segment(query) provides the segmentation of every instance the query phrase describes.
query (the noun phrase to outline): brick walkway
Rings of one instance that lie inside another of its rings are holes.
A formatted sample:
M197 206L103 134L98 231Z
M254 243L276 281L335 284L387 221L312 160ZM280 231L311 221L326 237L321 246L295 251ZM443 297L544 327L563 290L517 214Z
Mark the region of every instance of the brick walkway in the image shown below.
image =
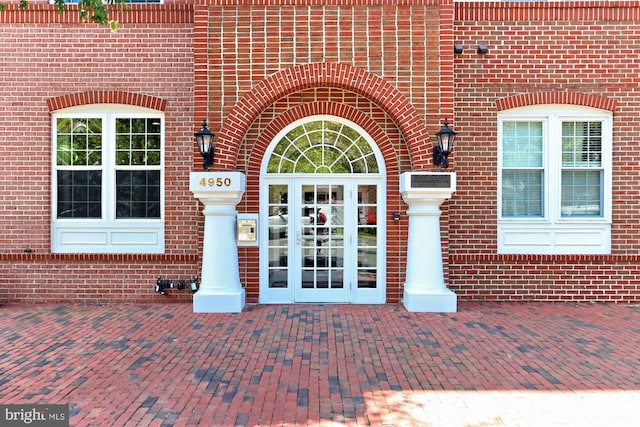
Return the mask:
M193 314L191 304L82 306L68 305L7 305L0 307L0 403L69 403L72 426L262 426L267 425L290 426L627 426L637 422L640 405L640 305L605 305L493 303L459 303L459 313L443 314L409 313L400 305L372 306L334 305L250 306L241 314Z

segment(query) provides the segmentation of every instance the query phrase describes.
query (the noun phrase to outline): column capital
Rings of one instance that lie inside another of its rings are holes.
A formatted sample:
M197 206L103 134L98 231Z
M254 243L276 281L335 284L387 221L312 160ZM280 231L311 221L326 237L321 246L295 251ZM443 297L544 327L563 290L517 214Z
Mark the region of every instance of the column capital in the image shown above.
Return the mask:
M235 206L240 202L245 190L245 174L238 172L191 172L190 177L190 190L205 206L205 210L228 210L230 207L235 212Z
M444 200L449 199L456 190L456 176L455 172L406 172L401 174L400 183L400 191L404 201L410 206L418 204L426 204L439 206Z

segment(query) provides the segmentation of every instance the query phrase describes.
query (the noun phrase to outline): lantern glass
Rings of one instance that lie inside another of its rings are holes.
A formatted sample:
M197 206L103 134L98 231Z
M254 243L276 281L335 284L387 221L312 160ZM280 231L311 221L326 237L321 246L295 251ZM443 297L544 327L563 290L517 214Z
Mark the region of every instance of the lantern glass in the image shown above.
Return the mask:
M444 125L442 129L437 132L438 143L443 153L449 154L453 150L455 138L457 133L448 127L449 124L447 119L445 119Z
M210 150L211 140L208 136L204 135L199 135L196 137L200 153L203 155L207 154Z
M206 120L202 123L202 128L197 132L195 134L196 139L200 152L203 156L209 154L212 148L213 142L214 134L208 129Z

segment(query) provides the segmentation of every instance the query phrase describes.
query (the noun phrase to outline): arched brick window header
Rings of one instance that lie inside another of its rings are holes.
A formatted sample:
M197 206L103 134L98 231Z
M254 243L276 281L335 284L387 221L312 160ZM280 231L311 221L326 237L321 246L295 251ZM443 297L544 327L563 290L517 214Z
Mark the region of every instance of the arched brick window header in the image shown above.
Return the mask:
M159 111L164 111L166 107L166 100L160 98L142 94L114 90L112 91L90 91L64 95L57 97L48 99L47 104L50 111L82 105L95 104L122 104L148 108Z
M279 132L290 123L302 118L315 115L331 115L341 117L349 120L359 125L375 140L385 159L386 168L393 170L397 170L397 155L388 137L385 133L371 117L353 107L333 102L315 102L296 106L280 115L265 128L253 145L251 159L251 168L256 171L260 170L262 158L268 146Z
M408 145L414 168L427 165L429 161L428 153L431 147L426 126L409 100L395 87L378 76L356 67L345 64L325 63L313 63L294 67L277 72L259 83L238 102L226 119L218 137L216 164L225 168L235 168L240 145L244 135L253 122L264 109L281 97L300 90L317 87L333 87L352 91L365 97L378 105L389 114L401 131Z
M568 92L537 92L535 93L520 94L497 100L496 105L498 111L506 110L519 107L544 104L563 104L576 105L601 109L611 111L615 111L616 105L616 101L599 95Z

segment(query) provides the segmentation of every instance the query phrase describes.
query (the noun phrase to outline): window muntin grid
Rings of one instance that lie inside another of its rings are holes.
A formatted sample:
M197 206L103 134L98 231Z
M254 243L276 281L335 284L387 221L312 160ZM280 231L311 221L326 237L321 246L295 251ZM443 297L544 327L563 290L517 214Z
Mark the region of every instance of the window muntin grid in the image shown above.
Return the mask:
M505 121L502 125L502 217L540 217L544 215L543 193L544 189L543 184L544 171L543 166L543 121Z
M104 171L115 172L115 201L111 205L116 218L161 218L161 180L162 132L161 119L157 117L114 117L110 115L103 117L78 116L60 117L56 119L57 218L103 218L103 194L111 194L109 190L105 191ZM109 132L108 126L115 126L115 131Z
M591 216L601 216L603 199L602 192L602 182L604 174L604 169L602 163L602 121L562 121L562 157L561 212L562 217Z
M139 170L118 170L116 173L116 218L160 218L161 214L160 205L161 195L160 170L141 171Z
M602 122L598 121L591 122L565 121L562 124L562 167L601 167L602 151Z
M161 124L159 119L155 118L116 118L116 163L119 167L121 165L134 166L158 166L161 162Z
M360 184L357 189L358 200L357 209L358 213L357 240L357 287L375 289L378 285L378 275L379 271L378 260L378 212L377 185L373 184Z
M380 169L373 149L365 137L349 126L341 122L325 119L321 119L304 123L294 128L285 134L273 149L267 165L267 173L297 173L328 174L339 173L358 174L379 173Z
M56 160L58 166L101 166L102 162L102 118L78 117L72 118L58 118L56 127L57 131Z
M56 152L57 178L57 210L56 214L58 218L102 218L102 163L103 159L102 146L103 124L102 118L90 117L66 117L56 119Z

